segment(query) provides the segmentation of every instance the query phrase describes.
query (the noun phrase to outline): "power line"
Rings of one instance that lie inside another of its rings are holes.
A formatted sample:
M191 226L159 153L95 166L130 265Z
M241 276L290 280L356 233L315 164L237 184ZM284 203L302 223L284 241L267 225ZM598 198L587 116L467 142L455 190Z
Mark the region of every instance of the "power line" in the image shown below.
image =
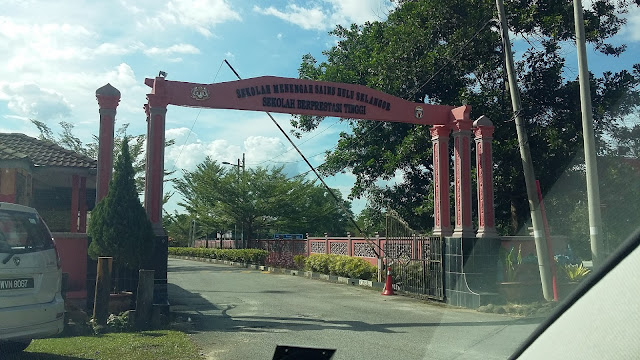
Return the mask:
M200 115L202 111L202 109L200 108L191 126L183 144L180 149L180 150L179 154L177 158L174 162L174 165L171 171L171 172L175 171L177 164L180 159L185 147L187 142ZM213 80L213 82L215 82L223 64L224 64L224 61L222 61L216 74Z
M311 170L321 182L324 186L328 193L332 195L337 204L359 232L365 237L365 241L370 245L372 250L379 259L380 253L375 249L376 245L379 249L379 246L370 240L366 234L362 230L353 217L343 204L344 200L337 197L333 191L327 184L315 168L296 145L284 129L279 124L271 114L270 112L265 112L276 126L298 153L304 160ZM233 72L239 80L243 80L225 58L224 61Z

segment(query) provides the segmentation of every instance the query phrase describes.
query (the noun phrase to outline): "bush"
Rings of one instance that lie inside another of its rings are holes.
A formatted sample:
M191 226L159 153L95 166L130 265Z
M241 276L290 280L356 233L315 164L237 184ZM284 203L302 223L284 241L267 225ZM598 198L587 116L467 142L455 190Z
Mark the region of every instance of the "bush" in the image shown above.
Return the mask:
M313 254L307 258L306 265L306 269L311 271L343 277L357 278L367 280L371 279L377 272L377 267L372 265L368 262L361 258L330 254Z
M306 263L307 257L303 255L296 255L293 257L294 265L297 269L302 270L306 267Z
M223 249L201 248L170 247L168 251L168 255L185 256L207 258L237 262L256 264L260 265L264 265L266 259L268 254L267 250L253 249Z

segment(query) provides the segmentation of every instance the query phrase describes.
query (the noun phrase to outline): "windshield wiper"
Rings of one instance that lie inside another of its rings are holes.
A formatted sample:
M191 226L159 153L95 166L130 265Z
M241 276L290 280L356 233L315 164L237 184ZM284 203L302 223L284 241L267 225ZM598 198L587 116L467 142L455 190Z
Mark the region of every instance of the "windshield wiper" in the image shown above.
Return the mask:
M32 250L36 249L36 247L32 246L28 245L30 246L25 246L24 248L20 249L12 249L13 251L7 256L2 260L2 264L5 264L10 261L10 260L14 255L18 254L22 254L30 252Z
M6 264L15 254L16 253L11 253L2 260L2 264Z

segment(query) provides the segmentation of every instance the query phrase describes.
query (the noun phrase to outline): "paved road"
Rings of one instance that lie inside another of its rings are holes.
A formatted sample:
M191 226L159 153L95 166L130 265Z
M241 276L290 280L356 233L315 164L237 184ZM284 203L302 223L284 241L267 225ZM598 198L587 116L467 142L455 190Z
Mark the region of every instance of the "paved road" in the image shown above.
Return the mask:
M271 359L276 344L338 349L333 359L505 359L537 325L537 321L484 313L430 304L402 296L384 297L376 291L359 287L225 266L184 260L169 259L169 295L173 311L188 322L184 324L185 328L193 330L193 338L209 359Z

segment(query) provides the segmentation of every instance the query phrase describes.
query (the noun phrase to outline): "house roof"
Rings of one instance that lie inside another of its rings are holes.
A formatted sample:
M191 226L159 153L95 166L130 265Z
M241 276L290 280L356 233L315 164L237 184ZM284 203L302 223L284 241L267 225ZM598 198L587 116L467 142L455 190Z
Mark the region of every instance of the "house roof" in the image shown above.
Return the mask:
M87 156L65 149L58 145L50 142L41 140L18 133L0 133L0 160L27 160L35 166L51 166L81 168L96 168L97 161Z

